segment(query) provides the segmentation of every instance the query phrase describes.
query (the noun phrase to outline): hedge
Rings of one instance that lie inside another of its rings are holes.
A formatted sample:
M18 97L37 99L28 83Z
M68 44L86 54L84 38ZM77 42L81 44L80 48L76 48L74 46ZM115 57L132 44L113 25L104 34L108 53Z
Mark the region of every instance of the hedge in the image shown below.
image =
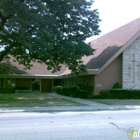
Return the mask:
M112 89L110 90L101 90L100 93L99 98L108 99L140 99L140 90L132 90L118 89Z
M54 89L54 93L55 91L58 95L59 94L67 96L76 96L76 92L78 88L78 87L73 86L73 87L59 86L57 86L52 89Z
M7 93L15 93L15 88L0 88L0 94Z
M53 91L57 93L58 94L62 94L62 86L55 86L57 87L53 87Z
M84 90L82 90L77 86L57 86L53 88L54 92L57 92L55 93L59 94L72 97L87 98L88 96L88 92Z

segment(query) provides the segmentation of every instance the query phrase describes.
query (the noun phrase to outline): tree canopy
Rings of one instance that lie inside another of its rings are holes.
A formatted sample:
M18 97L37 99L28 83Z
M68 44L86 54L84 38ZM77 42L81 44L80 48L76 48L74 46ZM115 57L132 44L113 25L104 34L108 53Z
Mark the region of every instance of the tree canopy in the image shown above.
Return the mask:
M81 60L82 56L87 56L92 54L94 50L84 42L87 37L94 35L98 35L100 32L98 23L100 22L99 15L97 10L91 10L90 8L93 3L93 0L0 0L0 62L8 56L11 55L21 64L23 64L28 67L32 66L31 65L31 61L35 61L35 60L46 63L48 69L53 69L53 71L57 71L61 69L61 64L66 64L71 70L75 72L80 70L83 68L83 64Z

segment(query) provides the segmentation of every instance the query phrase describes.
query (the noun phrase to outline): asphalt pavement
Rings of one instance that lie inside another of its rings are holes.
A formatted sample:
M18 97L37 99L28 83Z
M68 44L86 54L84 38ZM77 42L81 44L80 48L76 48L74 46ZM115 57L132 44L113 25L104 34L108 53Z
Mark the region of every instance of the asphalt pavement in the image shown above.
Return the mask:
M39 112L35 112L7 113L1 113L0 116L0 140L139 140L140 138L139 131L140 133L140 110L121 110L117 111L109 111L75 112L42 112L44 113Z
M140 106L132 105L108 105L92 101L86 99L74 98L61 95L55 94L56 93L51 93L48 95L53 96L59 98L60 98L76 102L84 105L80 106L59 106L43 107L16 107L4 108L0 108L0 113L23 112L57 112L74 111L97 111L110 110L114 111L115 110L127 110L140 109Z

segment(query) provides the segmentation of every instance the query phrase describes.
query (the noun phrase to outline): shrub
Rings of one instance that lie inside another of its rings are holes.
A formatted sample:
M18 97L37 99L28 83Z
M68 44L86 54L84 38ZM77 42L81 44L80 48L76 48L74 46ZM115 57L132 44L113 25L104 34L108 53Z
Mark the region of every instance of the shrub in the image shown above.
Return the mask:
M85 83L79 84L78 85L79 89L82 90L89 92L87 93L92 93L93 89L93 86L89 84L91 83L86 82Z
M88 98L88 94L89 95L87 91L83 90L77 90L76 95L76 97L83 98Z
M121 89L123 87L118 83L120 82L118 82L114 84L112 88L115 89Z
M70 87L66 86L58 86L53 88L54 90L54 92L58 93L56 94L61 94L62 95L75 97L76 95L76 94L78 87L74 86Z
M1 94L6 93L15 93L15 88L0 88L0 92Z
M114 99L140 99L140 90L132 90L118 89L113 89L109 90L104 90L100 91L100 98L107 99L111 99L109 98Z
M73 86L69 88L69 95L72 97L76 97L78 95L76 95L78 88L77 86Z
M55 86L57 87L53 87L54 92L56 92L58 94L62 94L62 86Z
M75 86L59 86L52 88L54 89L54 93L55 91L58 95L59 94L72 97L87 98L89 96L89 92L86 90L80 89L79 87Z
M111 94L110 96L111 92L110 94L109 90L101 90L100 93L100 98L106 98L104 99L109 98L111 98Z
M88 83L82 83L84 84L80 84L77 86L57 86L53 88L54 92L57 92L55 93L59 94L72 97L87 98L88 98L91 93L92 93L93 87L94 86L92 86Z
M87 98L92 95L93 87L89 82L83 82L85 83L78 84L77 96L81 98Z
M113 97L117 97L119 99L140 99L140 90L110 90L111 93Z

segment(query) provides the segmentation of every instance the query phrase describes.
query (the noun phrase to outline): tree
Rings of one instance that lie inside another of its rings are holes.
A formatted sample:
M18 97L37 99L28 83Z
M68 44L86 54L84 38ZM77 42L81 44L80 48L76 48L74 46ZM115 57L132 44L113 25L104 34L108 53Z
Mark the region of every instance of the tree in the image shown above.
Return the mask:
M31 61L37 61L46 63L48 69L53 69L53 71L57 71L61 69L61 64L66 64L71 70L75 72L83 69L83 64L81 60L82 56L86 55L87 56L92 54L94 50L85 44L84 40L92 35L98 35L100 31L98 24L100 20L98 14L98 10L91 10L90 8L93 3L93 0L31 0L1 0L0 3L0 62L8 56L11 55L21 64L23 64L28 67L32 66L31 65Z

